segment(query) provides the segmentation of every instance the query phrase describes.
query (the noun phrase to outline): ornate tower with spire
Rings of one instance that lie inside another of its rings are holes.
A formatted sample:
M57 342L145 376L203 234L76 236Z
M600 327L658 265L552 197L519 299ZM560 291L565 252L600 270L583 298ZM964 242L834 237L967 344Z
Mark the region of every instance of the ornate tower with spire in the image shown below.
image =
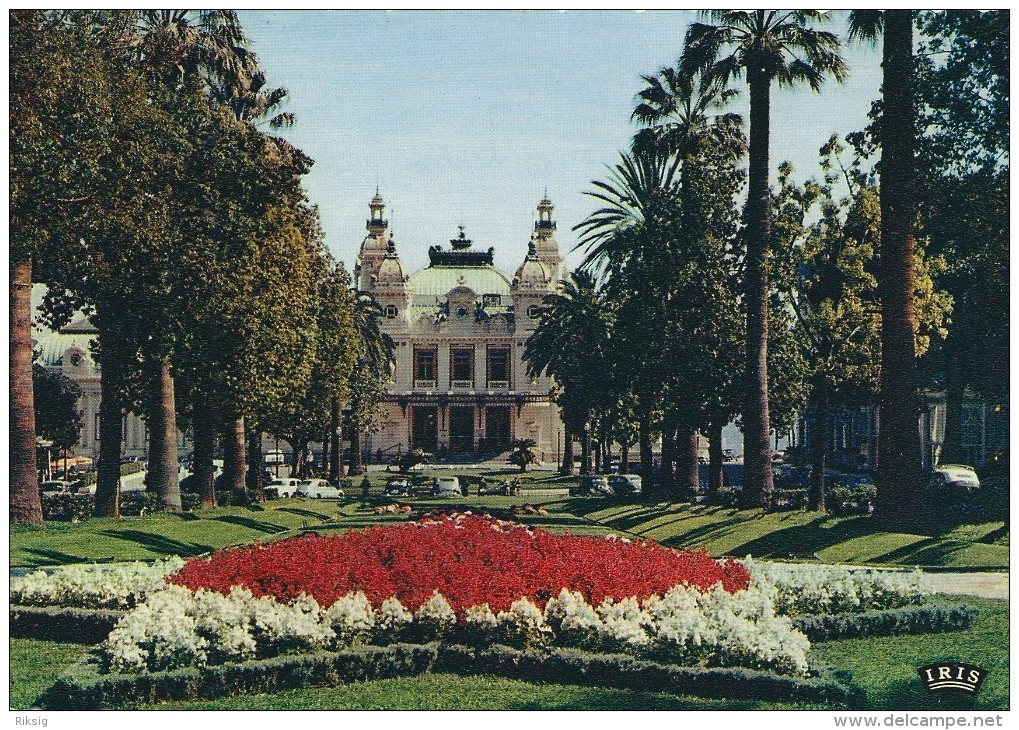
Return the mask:
M391 232L388 236L387 251L379 265L373 286L368 290L383 309L385 316L390 319L401 319L405 324L409 319L409 310L411 302L411 293L409 283L409 278L399 257L396 252L395 238Z
M541 259L537 252L537 234L533 234L528 247L528 252L523 262L517 270L511 285L513 297L516 327L518 332L528 334L536 328L540 318L543 298L554 291L557 281L553 276L552 266Z
M369 204L370 216L366 223L368 234L362 242L355 271L358 286L361 291L369 291L377 281L380 266L389 251L390 234L388 221L384 218L385 204L377 189L375 194Z
M554 207L546 191L544 196L537 206L538 217L534 225L534 234L532 238L537 257L547 265L552 275L553 285L557 284L567 273L564 269L564 259L560 252L555 236L556 222L552 217Z

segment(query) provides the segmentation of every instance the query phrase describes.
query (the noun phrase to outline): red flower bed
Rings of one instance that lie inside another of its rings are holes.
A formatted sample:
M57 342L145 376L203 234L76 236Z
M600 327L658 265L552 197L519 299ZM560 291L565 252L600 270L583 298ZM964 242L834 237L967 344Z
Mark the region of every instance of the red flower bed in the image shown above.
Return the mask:
M507 610L512 602L525 595L540 606L564 587L581 592L593 606L610 596L619 599L632 596L642 599L683 583L705 591L719 582L728 593L746 588L749 581L749 570L736 560L714 561L705 552L664 548L656 543L553 534L479 516L468 515L396 526L383 526L331 536L306 536L264 545L223 550L206 559L193 559L168 580L194 590L201 587L226 593L234 585L248 587L256 596L271 595L286 601L306 592L326 607L350 591L363 590L374 606L394 595L408 608L415 611L437 588L459 613L466 607L488 603L493 611Z

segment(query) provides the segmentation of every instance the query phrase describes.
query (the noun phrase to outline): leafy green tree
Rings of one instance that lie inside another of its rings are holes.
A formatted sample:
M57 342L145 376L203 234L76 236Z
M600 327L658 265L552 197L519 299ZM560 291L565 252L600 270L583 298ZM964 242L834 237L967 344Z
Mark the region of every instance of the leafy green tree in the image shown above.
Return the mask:
M67 450L73 448L78 442L83 424L82 412L77 407L83 391L76 382L60 373L49 370L36 364L33 369L35 400L35 420L39 436L52 442L54 449Z
M950 334L922 362L926 370L943 373L947 408L942 461L961 461L972 457L962 451L962 403L967 390L989 400L1007 397L1009 389L1009 269L1001 264L1009 258L1009 15L1007 11L955 11L921 12L916 21L921 34L917 55L917 94L920 107L922 133L918 140L919 206L922 231L929 240L928 251L943 255L947 263L937 280L954 298Z
M750 123L748 201L745 209L746 229L745 287L747 382L743 412L744 446L744 499L767 506L773 486L770 455L770 433L768 384L769 242L771 237L769 176L770 94L773 80L786 87L805 82L816 92L827 74L841 81L846 75L846 66L838 54L839 42L835 35L809 27L824 17L817 11L705 11L712 24L692 23L688 30L681 62L686 69L701 71L724 82L744 74L750 91Z
M877 189L857 183L862 177L838 160L843 148L835 136L821 149L824 180L798 186L791 181L792 167L782 165L775 217L775 248L780 254L778 283L786 304L795 312L800 347L806 366L804 378L809 389L808 413L813 422L809 508L824 512L826 493L825 470L829 467L832 417L839 408L869 405L879 381L881 313L879 302L875 255L881 244L881 211ZM917 295L918 327L914 335L916 351L922 353L943 336L951 299L934 286L934 277L944 264L939 256L924 257L921 251L917 264ZM848 195L837 199L834 186L843 180L848 184Z
M104 16L93 11L11 10L9 16L10 103L9 107L10 239L10 392L10 515L12 522L42 523L42 514L37 485L32 360L32 310L30 294L33 281L48 281L51 263L71 256L63 244L75 240L78 216L103 205L96 193L102 190L101 164L110 154L118 118L113 111L119 101L138 98L126 90L134 82L130 75L112 73L100 39L81 30ZM124 18L115 13L108 23Z

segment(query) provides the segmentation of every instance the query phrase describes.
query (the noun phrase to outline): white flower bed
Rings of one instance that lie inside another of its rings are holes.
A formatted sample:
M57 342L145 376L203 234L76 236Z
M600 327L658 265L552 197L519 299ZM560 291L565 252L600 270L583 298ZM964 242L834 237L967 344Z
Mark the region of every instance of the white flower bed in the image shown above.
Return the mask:
M57 606L87 608L120 609L134 607L152 593L166 588L165 577L183 567L185 561L175 556L168 559L149 564L140 562L103 565L73 565L62 567L51 572L40 571L11 579L11 604L33 606Z
M513 603L509 610L494 614L487 605L467 608L459 639L481 644L506 641L521 646L570 645L595 651L626 651L691 666L737 666L773 670L798 676L806 673L809 643L785 618L775 615L765 594L748 590L731 596L719 587L705 594L680 585L639 604L633 597L617 602L608 599L595 609L579 594L565 589L548 603L544 612L524 597ZM412 615L395 597L388 598L374 611L362 592L349 594L324 611L312 598L303 595L288 605L269 597L254 598L249 591L236 588L227 596L200 590L194 594L182 587L174 586L155 593L121 620L101 649L110 670L131 672L213 664L247 659L346 647L370 642L387 643L398 640L401 632L410 628L425 638L439 638L456 629L456 617L447 600L438 592Z
M751 572L752 586L766 592L773 590L775 611L782 615L855 613L870 610L885 610L921 603L933 593L922 573L855 569L837 566L828 566L757 563L748 558L745 562Z

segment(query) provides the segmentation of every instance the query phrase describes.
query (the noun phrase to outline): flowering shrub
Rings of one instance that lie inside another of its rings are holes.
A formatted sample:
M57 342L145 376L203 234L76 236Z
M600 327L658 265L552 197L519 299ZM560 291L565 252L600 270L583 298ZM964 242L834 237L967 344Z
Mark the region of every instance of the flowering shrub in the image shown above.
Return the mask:
M11 578L10 599L13 604L31 606L72 606L82 608L124 609L135 606L152 592L164 589L166 576L179 570L184 566L184 561L177 556L150 564L137 562L106 565L71 565L49 572L37 571L25 576Z
M328 607L350 592L362 590L374 606L393 596L414 612L438 590L461 619L466 607L488 604L493 612L507 611L521 596L529 599L540 609L563 588L580 593L588 604L597 605L607 597L643 599L684 583L702 591L719 584L730 593L747 587L750 574L740 562L712 560L705 552L672 550L654 543L544 533L513 523L467 514L327 536L311 535L273 543L225 550L207 559L192 559L169 581L192 589L205 588L223 593L240 584L257 596L272 596L288 602L304 592Z
M745 562L750 569L753 581L761 590L772 593L776 612L783 615L794 616L813 614L834 614L893 609L918 604L929 598L932 592L919 572L907 573L890 571L853 569L837 566L805 566L754 562L749 559Z
M513 602L508 610L494 613L487 604L467 607L460 624L446 598L437 591L412 615L394 596L386 599L374 610L362 592L347 594L325 610L306 594L287 604L237 587L226 595L200 589L194 593L177 585L151 595L147 602L125 615L102 647L106 668L121 672L170 669L343 648L366 643L385 645L407 640L426 641L445 639L480 647L498 643L525 649L569 646L594 651L623 652L685 666L759 668L800 676L807 672L808 640L793 628L790 619L774 615L769 597L755 588L730 595L719 584L706 593L681 585L639 603L633 596L620 601L607 598L595 609L577 592L564 589L542 609L525 597Z

